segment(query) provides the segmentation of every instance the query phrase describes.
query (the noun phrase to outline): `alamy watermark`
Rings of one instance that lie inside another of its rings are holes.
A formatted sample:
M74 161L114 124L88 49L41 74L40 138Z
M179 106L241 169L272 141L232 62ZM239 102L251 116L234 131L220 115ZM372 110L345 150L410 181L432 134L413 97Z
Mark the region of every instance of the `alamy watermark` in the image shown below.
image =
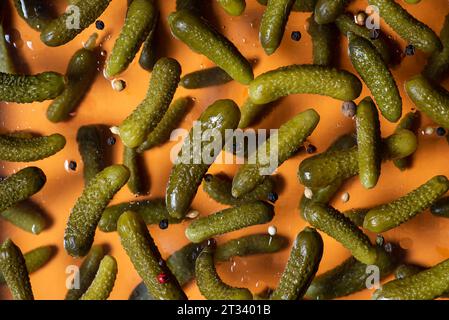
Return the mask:
M379 10L378 6L370 5L366 7L365 12L367 15L367 17L365 21L365 25L367 29L374 30L379 30L380 28L380 17Z
M272 129L269 130L263 129L256 130L250 129L244 131L240 129L226 129L223 136L222 132L215 128L204 129L203 124L199 121L195 121L190 132L184 129L176 129L171 133L170 140L179 142L172 148L170 155L170 160L175 164L180 164L195 165L206 164L211 165L212 163L223 164L257 164L260 175L269 175L273 173L278 166L279 155L278 144L278 129Z
M379 289L380 287L380 270L378 266L376 265L367 265L366 270L367 277L365 283L367 289Z
M67 265L65 272L68 276L67 276L65 285L68 290L76 289L80 289L80 271L78 266L74 265L69 265L68 267Z
M68 5L66 8L65 13L67 17L65 22L67 30L71 30L75 29L77 30L81 28L80 25L81 12L79 7L75 5Z

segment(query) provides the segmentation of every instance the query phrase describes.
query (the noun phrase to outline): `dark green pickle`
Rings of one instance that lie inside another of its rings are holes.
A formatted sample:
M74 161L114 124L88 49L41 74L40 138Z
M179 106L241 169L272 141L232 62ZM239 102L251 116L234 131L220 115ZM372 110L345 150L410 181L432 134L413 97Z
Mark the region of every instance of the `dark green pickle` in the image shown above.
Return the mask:
M415 133L419 125L420 115L420 113L416 111L417 112L410 112L408 113L401 119L396 128L396 131L401 129L405 129L409 130ZM399 159L393 160L394 165L399 169L402 171L405 170L411 166L412 155L407 157Z
M79 271L79 289L75 288L69 289L65 296L65 300L78 300L84 294L91 284L94 279L100 265L100 263L104 256L105 255L103 247L99 245L93 246L81 265Z
M25 259L20 249L8 238L0 247L0 270L12 295L14 300L34 300L33 294Z
M45 72L34 75L25 75L9 74L0 72L0 101L8 102L23 103L41 102L46 100L50 100L55 98L61 94L65 88L66 82L64 78L61 74L53 72Z
M159 251L154 242L142 218L137 214L127 210L119 219L117 227L121 243L131 260L136 270L143 280L150 294L159 300L186 300L187 298L178 281L172 273L161 256ZM160 282L160 276L164 276L165 280Z
M430 208L430 211L433 215L441 217L449 218L449 197L443 197L435 202Z
M158 59L158 50L157 42L158 38L157 33L158 35L159 13L154 20L150 30L146 39L143 46L139 60L139 63L142 68L148 71L152 71L154 66Z
M309 34L312 38L313 52L313 64L318 65L331 66L335 56L335 50L337 46L338 42L338 31L335 24L317 24L313 16L308 19L308 26L307 30Z
M187 89L197 89L220 85L225 84L233 80L225 71L218 67L214 67L196 71L188 74L182 77L179 85Z
M27 167L8 177L0 182L0 212L1 212L18 203L28 198L39 191L40 191L46 182L46 177L44 173L40 168L34 167Z
M7 135L0 135L0 161L21 162L30 162L45 159L55 154L64 148L66 143L65 137L59 134L54 134L47 136L43 136L26 138L15 135L5 134Z
M156 224L160 223L160 221L166 219L169 223L174 224L180 223L184 220L175 218L170 216L166 208L164 199L153 199L149 200L135 201L110 206L105 209L99 222L98 226L101 231L106 232L112 232L117 230L117 222L122 213L128 211L132 211L140 215L147 225Z
M188 137L184 140L184 144L172 169L166 191L166 202L167 208L171 216L177 218L183 218L189 209L192 201L195 196L204 176L215 158L219 155L217 154L211 154L211 163L207 162L203 162L204 158L197 160L191 147L193 134L193 128ZM210 129L214 129L220 132L221 141L202 141L201 151L212 144L221 146L220 151L225 144L226 137L225 132L228 129L236 129L240 118L240 111L236 104L231 100L218 100L208 107L201 115L199 119L202 132Z
M219 175L211 175L207 174L203 181L203 190L213 199L221 204L232 205L237 205L253 201L261 200L264 201L270 201L274 202L277 195L274 190L275 186L273 177L268 177L252 191L238 198L233 197L231 192L232 188L232 180L226 177L223 177Z
M96 175L85 187L70 213L67 223L64 235L64 247L68 254L75 257L82 257L88 254L93 242L98 223L105 208L113 197L123 186L129 178L130 172L125 166L119 165L113 165L106 168Z
M54 17L52 15L52 4L49 4L48 1L42 0L14 0L14 5L19 15L30 27L39 32L43 30Z
M216 271L214 261L214 250L210 247L205 247L198 257L196 261L195 273L196 277L196 282L201 293L207 300L253 300L253 295L248 289L244 288L231 287L222 281Z
M42 42L51 47L61 46L69 42L90 25L95 22L98 17L104 12L112 0L71 0L67 11L57 18L52 20L42 28L40 37ZM79 19L79 25L77 25L77 16ZM70 28L66 27L70 24Z
M40 269L50 261L57 251L57 247L52 245L42 246L34 249L24 254L25 263L29 274L30 274ZM0 271L0 284L5 284L5 280L3 276Z
M48 222L41 208L37 205L28 200L26 200L12 206L5 210L0 213L1 218L5 219L15 226L23 230L31 233L37 235L41 233L47 226Z
M271 236L267 234L253 234L255 235L244 236L224 243L217 246L214 256L215 262L229 261L232 257L239 256L247 256L257 254L264 254L277 252L287 247L288 243L288 238L279 235ZM167 258L167 265L178 280L182 287L195 278L195 263L198 256L208 243L202 242L200 243L190 243L178 250ZM144 283L142 281L133 291L129 299L132 300L156 300L148 292Z
M338 266L316 277L312 282L305 295L306 298L316 300L328 300L346 296L359 291L366 289L367 280L372 274L366 271L369 266L360 262L353 257L350 257ZM382 248L377 247L377 258L373 265L378 267L380 271L380 278L382 279L393 273L398 263L398 256L395 252L389 253Z
M104 74L108 78L116 76L126 70L135 57L140 48L154 26L157 20L158 14L153 0L133 0L128 7L124 24L107 61Z
M104 167L104 151L101 134L101 130L99 126L95 125L87 125L79 128L77 133L76 140L78 144L78 149L82 159L83 163L83 175L85 184L87 185L89 181L97 175Z
M146 140L136 149L138 153L141 153L152 148L162 144L168 141L172 133L179 125L187 113L191 103L191 99L187 97L182 97L173 101L169 107L162 119L153 131L148 135Z
M76 51L69 62L66 73L67 83L65 90L50 104L47 110L47 119L55 123L68 120L71 114L80 104L92 85L97 74L99 55L98 48L96 45L97 34L93 34L86 43L84 47Z
M145 174L143 166L141 162L141 156L135 149L129 148L125 146L123 153L123 164L129 169L130 173L130 177L127 184L128 188L133 194L138 195L143 195L146 191L145 178Z
M348 4L352 0L318 0L316 4L314 13L315 21L319 24L326 24L331 23L335 21L339 15L341 15Z
M297 235L292 248L288 262L282 275L278 286L271 295L269 299L276 300L297 300L303 296L315 275L318 269L323 253L323 241L319 233L312 228L307 227Z

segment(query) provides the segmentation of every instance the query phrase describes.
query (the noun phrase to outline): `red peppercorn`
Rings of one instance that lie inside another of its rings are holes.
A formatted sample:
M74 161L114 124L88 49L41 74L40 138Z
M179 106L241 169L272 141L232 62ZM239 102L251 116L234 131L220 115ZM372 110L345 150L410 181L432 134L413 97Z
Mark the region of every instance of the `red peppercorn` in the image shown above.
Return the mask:
M158 275L157 278L158 282L162 284L167 283L169 280L169 278L167 274L163 273L162 273Z

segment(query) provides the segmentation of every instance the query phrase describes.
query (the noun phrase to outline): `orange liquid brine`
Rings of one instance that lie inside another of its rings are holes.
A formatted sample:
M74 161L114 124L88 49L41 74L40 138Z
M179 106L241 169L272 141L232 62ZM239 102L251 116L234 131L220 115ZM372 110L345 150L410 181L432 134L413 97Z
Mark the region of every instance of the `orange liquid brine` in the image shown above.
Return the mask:
M63 299L66 292L67 267L80 264L81 260L72 258L63 249L63 234L70 210L83 190L82 164L76 142L76 131L82 125L91 124L118 125L144 99L151 74L139 67L138 56L120 78L126 81L126 89L121 92L113 91L110 80L104 79L100 62L97 80L69 122L54 124L46 120L46 110L50 102L21 105L1 102L0 117L2 131L28 130L45 135L59 132L67 138L67 145L62 151L47 159L33 163L1 163L1 174L5 176L27 166L35 165L43 169L49 179L43 189L32 198L44 208L51 221L50 227L37 236L25 232L4 221L0 222L0 241L10 237L25 253L41 245L57 245L59 250L49 264L30 276L36 299ZM247 0L247 8L241 17L230 17L213 0L202 8L211 22L239 48L243 55L256 62L254 69L255 75L286 65L312 63L312 42L306 30L309 13L291 13L281 47L271 56L265 55L258 39L258 31L264 8L254 0ZM383 164L380 180L373 190L365 190L356 177L344 185L332 204L340 210L371 206L390 201L407 193L437 174L449 175L448 163L449 145L444 137L419 134L419 146L411 169L401 172L390 162ZM68 62L73 54L93 32L98 31L104 52L110 53L123 23L126 12L126 1L113 1L100 19L105 22L105 30L97 31L94 24L65 46L53 48L47 47L40 41L38 33L33 30L14 12L11 18L13 26L12 39L17 47L15 51L28 73L37 73L50 70L65 73ZM307 95L292 95L282 100L255 128L276 128L296 114L312 107L321 115L320 123L308 140L322 153L338 135L354 131L355 121L344 117L340 110L342 102L326 97ZM407 261L431 266L449 257L449 219L435 217L426 211L407 223L384 234L386 240L399 243L407 250ZM309 155L302 151L281 166L275 174L283 181L275 207L276 215L271 223L252 227L217 237L219 243L244 235L267 231L269 225L277 226L278 234L287 236L291 241L308 224L300 218L297 207L304 188L298 181L296 174L299 163ZM256 294L267 287L276 287L289 255L289 249L275 254L237 258L217 266L220 275L227 284L248 288ZM171 36L165 17L175 9L175 1L158 1L162 19L159 48L160 55L178 59L184 74L214 65L207 58L191 51L186 45ZM218 99L230 98L242 105L247 96L247 88L234 81L225 85L198 90L178 89L174 98L188 95L195 98L195 103L181 124L182 128L189 129L204 109ZM120 244L117 233L96 232L95 244L108 244L111 253L118 261L118 277L110 299L127 299L134 288L141 280ZM144 158L151 185L150 194L139 198L163 198L171 167L170 150L179 142L173 141L146 152ZM410 5L398 0L410 13L427 24L438 33L449 10L449 0L425 0L416 5ZM164 258L188 243L184 233L188 222L162 229L150 225L149 230ZM421 71L427 61L424 53L417 52L412 56L406 56L391 70L401 91L404 104L403 113L410 111L414 106L403 91L403 82ZM324 255L318 273L323 273L340 263L351 254L332 238L322 233L324 241ZM225 208L208 197L200 188L192 206L203 216ZM339 67L355 73L347 56L347 40L343 36L335 53L339 55ZM108 147L111 155L110 163L121 163L123 145L117 138L117 144ZM231 176L236 172L237 165L213 164L209 171L213 173L224 172ZM137 199L125 186L114 198L112 204ZM193 281L185 289L189 299L204 299ZM397 41L403 51L407 44L382 22L381 29ZM382 136L391 135L396 125L382 119ZM369 299L373 290L365 290L345 298L350 299ZM354 13L367 7L367 1L357 1L348 8ZM64 162L72 160L78 163L76 171L65 170ZM6 287L0 286L0 297L7 300L11 297ZM293 31L301 31L301 41L293 41L290 36ZM436 126L424 115L421 127ZM345 203L339 198L347 191L351 198ZM370 93L365 85L362 94L357 102ZM449 81L444 81L442 85L449 89ZM371 239L375 240L376 234L370 234Z

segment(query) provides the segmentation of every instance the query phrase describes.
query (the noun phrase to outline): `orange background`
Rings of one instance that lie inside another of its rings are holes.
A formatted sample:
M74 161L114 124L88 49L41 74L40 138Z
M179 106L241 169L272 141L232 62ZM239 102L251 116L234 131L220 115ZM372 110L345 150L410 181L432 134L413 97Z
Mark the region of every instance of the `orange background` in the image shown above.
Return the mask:
M45 113L49 102L21 105L2 103L0 109L1 124L4 131L29 130L45 135L58 132L67 138L67 146L53 157L34 163L1 163L1 174L6 175L29 165L37 165L44 170L48 178L47 185L32 198L44 207L53 224L38 236L26 233L3 221L0 222L0 240L10 237L26 252L40 245L54 244L59 247L58 253L48 265L30 276L36 299L63 299L66 292L66 267L81 262L67 255L61 246L68 213L83 189L82 166L75 139L77 130L81 125L94 124L118 125L139 103L145 95L150 75L140 67L136 59L121 77L128 84L124 92L115 92L100 71L94 85L72 119L66 123L52 124L46 118ZM306 23L309 13L291 13L282 45L272 56L265 56L258 40L258 30L263 9L255 0L247 0L247 9L241 17L228 17L213 0L203 8L211 22L229 38L246 57L257 60L255 76L283 65L312 63L312 50L310 37L306 31ZM381 179L373 190L364 190L357 178L351 179L340 192L350 192L350 201L343 204L338 195L333 203L339 210L376 205L403 195L439 173L449 175L447 160L449 146L443 137L419 135L420 144L412 169L402 173L390 163L383 164ZM303 95L294 95L287 98L256 127L263 128L276 128L295 114L310 107L315 108L321 116L321 121L309 140L322 152L338 135L354 130L354 121L343 116L340 111L341 102L326 97ZM431 216L427 211L401 227L385 234L387 241L397 241L407 249L408 261L432 265L449 257L449 220ZM56 48L48 48L38 39L38 33L32 30L14 13L12 17L13 26L20 32L12 32L17 48L16 53L31 74L50 70L64 73L70 57L95 30L95 26L91 26L67 45ZM275 287L289 255L289 249L276 254L236 259L218 266L218 270L224 281L232 285L244 286L257 293L267 286ZM302 151L279 168L277 175L285 182L275 207L276 215L271 224L277 226L279 233L293 239L307 224L298 217L297 205L304 188L297 182L296 173L298 165L307 155ZM183 74L213 65L208 59L191 51L182 43L171 36L165 19L175 7L175 0L159 2L162 19L160 54L178 59L182 66ZM188 129L201 112L216 99L231 98L241 105L247 97L246 86L233 82L222 86L199 90L178 89L176 97L188 95L196 98L196 103L183 122L182 127ZM110 299L127 299L132 290L141 280L120 245L117 233L106 234L98 231L95 240L96 244L110 244L110 253L118 259L119 274ZM169 152L175 141L144 153L151 184L150 198L163 197L171 166ZM423 0L417 6L398 1L412 14L425 22L438 33L449 10L449 0ZM110 53L126 14L126 1L113 1L101 18L107 27L99 32L105 50ZM184 235L185 223L160 230L156 225L149 228L164 258L188 242ZM406 58L391 70L401 90L405 114L413 107L403 90L403 82L421 70L426 60L421 52ZM334 267L349 256L349 252L334 240L323 234L325 250L319 273ZM193 205L203 216L224 208L207 197L200 188ZM250 233L266 232L268 225L252 227L219 237L220 242ZM342 37L340 51L340 67L355 73L347 57L347 41ZM118 139L116 146L109 147L112 154L111 162L121 162L122 145ZM237 167L232 165L212 165L210 172L225 172L232 175ZM113 203L132 200L134 196L124 187L113 200ZM64 160L75 160L78 164L77 172L68 173L64 168ZM196 286L191 283L186 289L189 298L202 298ZM393 132L395 125L382 120L382 135L387 136ZM398 41L402 51L407 45L382 23L382 30ZM347 297L351 299L369 299L371 292L367 290ZM367 1L358 1L348 9L354 12L367 6ZM289 34L298 29L303 36L299 42L292 41ZM3 286L0 290L1 298L10 298L9 292ZM424 115L421 127L432 123ZM361 98L369 94L365 86ZM449 81L443 84L449 89Z

